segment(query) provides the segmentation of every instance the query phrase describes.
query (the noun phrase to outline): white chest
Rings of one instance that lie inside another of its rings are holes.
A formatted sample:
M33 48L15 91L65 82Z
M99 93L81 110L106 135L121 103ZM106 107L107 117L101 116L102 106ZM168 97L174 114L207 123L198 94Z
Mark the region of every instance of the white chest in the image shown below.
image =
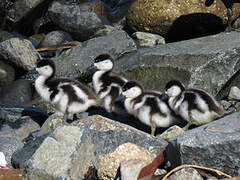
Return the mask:
M103 83L100 78L101 78L101 76L106 72L104 71L98 71L94 73L93 78L93 88L96 94L98 94L101 89L101 87Z
M40 76L36 79L35 84L35 88L38 93L42 99L49 102L50 100L50 94L51 94L48 87L45 85L46 79L46 77L42 76Z

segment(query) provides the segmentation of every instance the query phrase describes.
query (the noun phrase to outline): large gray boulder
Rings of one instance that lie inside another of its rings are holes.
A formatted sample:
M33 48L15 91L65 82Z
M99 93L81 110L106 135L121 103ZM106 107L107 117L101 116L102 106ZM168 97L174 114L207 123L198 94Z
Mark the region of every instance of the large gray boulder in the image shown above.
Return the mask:
M240 134L239 130L240 124L240 112L237 112L230 115L228 115L220 119L207 124L197 128L187 131L181 135L171 139L169 141L171 145L167 152L169 159L171 159L172 163L176 165L181 164L191 164L209 167L222 171L233 176L239 176L240 174L239 170L240 164L240 156L239 158L240 150ZM174 153L174 158L172 157Z
M116 72L128 79L135 79L139 81L148 89L154 89L163 91L166 83L172 79L177 79L183 82L186 86L202 88L214 94L216 94L220 89L239 68L240 70L240 61L239 57L240 49L240 38L239 34L235 32L229 33L221 33L217 35L173 43L170 43L152 48L139 49L137 52L126 55L117 60L115 68L115 72Z
M54 23L65 31L71 33L74 39L76 39L80 41L84 41L89 39L96 31L104 27L104 24L108 23L103 18L99 17L96 13L87 11L83 9L79 6L77 4L66 2L68 1L53 1L48 10L49 16L53 23Z
M136 44L134 42L128 35L125 31L119 30L115 31L113 31L105 36L97 37L84 42L82 44L75 47L67 51L66 51L59 56L55 58L54 58L56 65L57 72L55 73L59 76L71 76L75 77L80 75L81 73L86 72L86 68L92 63L94 58L100 54L103 53L107 53L111 54L114 58L116 58L126 53L132 52L137 50Z
M45 179L84 179L84 176L90 167L100 168L104 168L107 166L100 166L108 161L108 166L112 164L109 161L112 158L111 153L115 154L116 153L121 157L118 150L122 151L118 147L127 143L134 144L145 149L151 147L156 150L156 149L161 150L167 146L167 142L161 139L151 138L139 133L135 133L118 129L105 131L99 131L87 129L83 129L73 126L63 126L56 129L51 136L47 137L28 162L25 171L24 179L34 179L38 178ZM105 177L108 177L107 171L101 170L105 173ZM131 154L130 151L126 152Z
M41 58L39 54L31 43L31 42L25 39L16 38L13 38L9 39L0 43L0 54L6 62L14 64L17 67L22 68L25 70L29 70L33 69L36 65L37 60Z

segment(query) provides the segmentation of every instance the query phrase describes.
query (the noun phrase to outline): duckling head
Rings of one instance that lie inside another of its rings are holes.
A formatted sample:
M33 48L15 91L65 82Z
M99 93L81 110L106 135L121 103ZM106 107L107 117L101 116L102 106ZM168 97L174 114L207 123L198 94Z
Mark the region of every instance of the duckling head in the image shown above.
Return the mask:
M138 96L143 93L143 89L141 85L134 81L129 81L125 83L122 90L123 90L122 94L127 98L134 98Z
M114 60L112 56L108 54L102 54L98 56L94 59L94 65L97 69L105 71L112 70L114 67Z
M53 61L49 59L42 59L44 60L40 60L37 64L36 71L41 75L46 76L48 77L53 75L54 73L55 75L55 65Z
M170 97L175 97L181 94L185 89L184 85L179 81L177 80L172 80L168 82L165 87L166 94Z

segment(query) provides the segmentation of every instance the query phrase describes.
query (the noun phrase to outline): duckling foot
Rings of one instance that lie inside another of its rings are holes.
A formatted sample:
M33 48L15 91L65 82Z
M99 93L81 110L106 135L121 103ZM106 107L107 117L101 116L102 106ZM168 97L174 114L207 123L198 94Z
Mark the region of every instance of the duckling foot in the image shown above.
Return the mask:
M185 131L189 129L188 128L193 124L191 122L188 122L188 123L185 127L181 128Z

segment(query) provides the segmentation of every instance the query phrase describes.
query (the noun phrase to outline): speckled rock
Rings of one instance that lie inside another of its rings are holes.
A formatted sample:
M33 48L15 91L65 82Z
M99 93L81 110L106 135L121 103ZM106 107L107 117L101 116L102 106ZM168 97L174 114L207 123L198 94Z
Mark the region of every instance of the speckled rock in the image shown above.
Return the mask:
M210 13L220 17L226 21L226 9L222 1L214 1L213 5L206 7L203 1L199 0L195 1L167 1L157 0L153 1L147 0L136 0L132 5L128 11L127 20L128 23L131 28L136 31L146 31L162 35L165 35L175 20L182 15L185 15L193 13ZM239 14L238 8L233 8L234 17L237 17ZM233 7L239 7L239 5L235 4L237 5Z
M139 149L151 147L155 150L156 153L164 148L168 143L160 139L156 139L147 137L143 135L122 130L99 131L87 129L86 128L82 129L74 126L63 126L57 128L52 134L52 135L46 138L28 162L25 170L24 179L36 179L36 177L46 179L55 179L64 178L75 180L79 179L83 179L87 172L90 167L96 167L96 170L100 168L101 161L101 157L105 157L109 154L114 153L118 147L126 143L132 143L140 147ZM109 174L105 174L106 178ZM131 154L131 152L127 152L127 153Z
M239 129L240 123L239 119L240 117L240 112L236 112L214 121L207 124L191 130L187 131L181 135L171 139L168 142L175 148L170 148L167 152L167 156L176 166L180 164L191 164L209 167L219 170L228 174L232 176L239 176L240 158L239 159L240 147L239 149L240 135Z
M176 172L167 179L172 180L187 180L185 179L190 180L203 180L202 176L198 173L198 171L193 168L184 168Z
M60 45L69 41L73 41L73 40L70 34L66 32L62 31L53 31L46 34L46 35L41 41L38 47L39 48L45 47L49 46Z
M141 159L132 159L130 160L126 160L121 162L120 164L120 168L121 180L128 180L137 179L140 172L143 167L147 165L147 162Z
M233 75L239 70L240 66L239 56L240 50L240 44L239 46L240 36L235 31L230 33L222 33L218 35L209 36L201 38L166 44L164 45L159 45L153 48L140 49L135 53L130 53L117 60L114 71L128 79L134 79L139 81L147 89L159 90L163 92L166 84L169 80L177 79L183 82L188 87L192 87L204 89L214 95L215 95L230 78Z
M153 47L159 44L165 44L165 40L162 36L155 34L148 33L144 32L136 32L132 34L132 36L135 40L136 39L138 45L144 47Z
M105 36L103 36L91 39L82 43L82 44L62 53L61 55L56 58L54 58L56 66L57 72L55 73L59 76L68 77L75 77L79 76L82 73L86 72L86 68L92 63L94 58L100 54L103 53L107 53L111 54L114 58L116 58L122 55L122 54L132 52L137 50L136 44L134 42L128 35L125 31L119 30L117 31L113 31Z
M30 70L34 68L36 63L39 58L40 60L40 56L39 54L31 43L30 41L24 39L16 38L12 38L10 39L5 41L1 43L0 44L0 53L4 60L9 61L7 62L12 63L16 66L25 70Z
M49 7L48 11L50 19L57 25L65 31L70 33L74 39L76 39L80 41L84 41L89 39L89 37L95 33L99 29L103 28L104 24L107 24L107 21L97 15L96 13L84 10L79 6L75 4L68 3L67 1L53 1Z
M0 152L3 152L6 158L6 160L8 165L11 166L11 157L13 153L17 150L22 148L24 144L19 140L15 138L11 137L1 137L0 135Z
M21 141L25 138L29 136L30 132L31 133L39 130L40 128L39 124L34 121L28 116L24 116L13 122L7 122L0 126L0 136L3 137L10 137L15 138Z
M121 162L129 160L137 159L137 158L141 157L144 162L145 160L146 164L148 164L152 162L156 156L156 154L151 154L151 152L147 149L140 147L130 143L127 143L120 145L115 151L106 155L100 156L100 162L98 171L98 175L99 179L103 180L114 179L116 176L118 167L119 167Z
M240 89L236 86L232 86L234 87L231 87L228 98L230 99L239 100L240 100Z
M184 130L178 126L176 125L173 126L169 128L157 137L160 137L164 139L168 139L179 135L185 132L184 131Z

